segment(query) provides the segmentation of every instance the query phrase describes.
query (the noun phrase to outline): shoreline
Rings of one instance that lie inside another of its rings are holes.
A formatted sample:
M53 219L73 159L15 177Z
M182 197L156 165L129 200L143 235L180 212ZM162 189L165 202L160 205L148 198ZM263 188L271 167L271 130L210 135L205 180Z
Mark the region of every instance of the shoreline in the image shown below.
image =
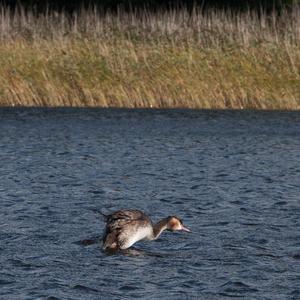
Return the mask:
M186 108L182 107L174 108L137 108L115 107L98 107L76 106L20 106L0 106L0 112L9 111L15 111L13 112L22 111L32 112L37 111L65 111L63 112L72 111L98 111L105 112L105 111L118 112L173 112L171 111L177 112L206 113L220 113L224 112L229 113L259 113L257 114L264 113L269 114L276 113L294 113L298 114L300 111L300 109L250 109L252 108L244 109L235 109L227 108L223 109L205 108Z

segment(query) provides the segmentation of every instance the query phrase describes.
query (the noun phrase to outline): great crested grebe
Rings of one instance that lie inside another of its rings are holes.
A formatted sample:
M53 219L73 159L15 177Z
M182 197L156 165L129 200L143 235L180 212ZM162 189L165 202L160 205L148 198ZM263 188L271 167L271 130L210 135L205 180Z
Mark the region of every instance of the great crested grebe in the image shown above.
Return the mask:
M175 216L170 216L161 220L157 223L153 224L150 218L142 212L138 210L120 210L108 215L104 215L106 223L105 231L103 237L103 250L122 250L127 249L140 240L156 240L164 230L173 231L183 231L190 232L190 230L184 226L181 220Z

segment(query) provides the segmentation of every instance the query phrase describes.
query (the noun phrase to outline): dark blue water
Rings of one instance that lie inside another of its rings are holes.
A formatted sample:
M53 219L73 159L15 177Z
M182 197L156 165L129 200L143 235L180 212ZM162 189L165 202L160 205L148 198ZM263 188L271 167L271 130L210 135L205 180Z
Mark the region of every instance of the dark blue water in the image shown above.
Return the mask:
M0 117L0 299L225 299L233 297L237 299L300 299L300 112L137 111L117 110L76 110L1 109ZM101 235L104 225L96 211L111 212L121 208L136 208L145 211L156 221L163 217L174 214L180 216L193 233L164 233L157 241L135 244L144 252L139 255L107 255L101 252L101 246L97 238ZM96 243L83 243L87 239L96 239Z

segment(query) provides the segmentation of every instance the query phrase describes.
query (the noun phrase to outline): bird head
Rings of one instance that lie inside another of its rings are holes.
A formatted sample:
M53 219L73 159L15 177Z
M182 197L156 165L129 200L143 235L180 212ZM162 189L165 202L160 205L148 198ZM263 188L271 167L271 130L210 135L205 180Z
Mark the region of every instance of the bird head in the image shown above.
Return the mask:
M168 216L167 230L172 231L183 231L190 232L190 229L189 229L183 225L183 223L181 219L175 216L170 216L169 218Z

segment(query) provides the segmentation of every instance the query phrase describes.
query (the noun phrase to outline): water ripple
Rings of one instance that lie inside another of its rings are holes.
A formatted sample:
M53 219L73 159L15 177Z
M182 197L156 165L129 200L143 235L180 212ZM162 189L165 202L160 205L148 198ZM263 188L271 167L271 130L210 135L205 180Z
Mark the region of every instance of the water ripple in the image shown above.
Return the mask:
M252 299L298 299L300 277L299 229L300 211L299 203L300 127L300 112L257 112L161 110L148 111L140 110L38 109L0 109L0 142L1 154L0 191L1 202L0 219L0 298L7 299L160 299L225 299L229 298ZM176 214L193 230L191 234L177 234L166 232L157 241L137 243L136 249L109 256L101 251L101 235L104 224L97 211L106 213L121 208L137 208L145 211L156 221L165 216Z

